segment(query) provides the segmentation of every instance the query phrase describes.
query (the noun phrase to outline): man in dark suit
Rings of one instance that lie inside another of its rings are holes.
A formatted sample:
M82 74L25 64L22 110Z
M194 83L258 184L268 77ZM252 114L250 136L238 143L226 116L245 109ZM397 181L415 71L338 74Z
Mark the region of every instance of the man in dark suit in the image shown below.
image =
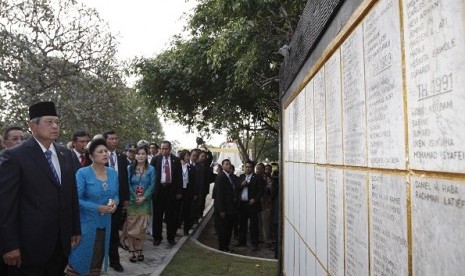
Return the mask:
M153 196L153 230L154 244L155 246L160 245L163 238L162 235L162 228L163 214L164 216L167 228L167 240L170 245L174 245L177 226L176 211L177 205L182 198L182 192L183 184L181 160L171 153L171 143L168 141L162 141L160 147L161 153L151 160L151 165L154 166L157 173L156 176L155 192Z
M86 147L90 140L90 136L87 132L82 130L78 130L73 133L72 138L72 142L73 150L72 148L74 162L78 167L79 168L88 166L92 163L87 153L86 152Z
M118 144L118 136L114 130L103 132L103 138L106 142L107 148L109 152L109 157L108 166L113 168L118 172L119 192L120 201L124 204L119 204L116 211L112 215L112 220L109 255L109 264L116 272L123 272L124 270L120 262L120 258L118 250L120 240L119 231L122 225L122 219L123 208L127 208L129 199L128 173L127 168L127 157L117 150Z
M79 244L81 235L78 198L75 177L75 168L73 164L71 152L66 148L54 142L59 136L60 126L55 107L53 102L40 102L29 107L30 127L33 136L20 145L5 151L0 158L0 242L3 259L8 266L8 275L48 275L52 276L63 275L71 248Z
M197 217L202 219L203 213L205 208L206 198L210 191L210 184L214 181L213 176L213 171L210 166L211 162L211 158L209 156L212 152L203 151L199 151L199 156L198 161L195 166L196 181L197 189L199 193L198 203L197 210Z
M182 193L182 204L179 205L178 222L178 229L182 222L183 223L184 229L184 235L188 235L190 229L192 225L191 208L194 200L197 200L198 193L196 184L195 169L190 163L190 152L187 150L182 150L179 155L181 161L182 169L183 186Z
M223 171L218 174L215 180L214 193L214 215L216 216L216 220L218 235L219 250L227 252L231 252L229 247L231 239L233 227L237 220L237 202L236 191L238 187L233 181L230 175L233 173L231 169L231 161L225 158L222 162Z
M238 190L239 212L238 216L239 220L239 241L238 246L245 246L248 229L248 223L250 219L251 242L253 247L252 251L258 251L258 245L259 232L258 227L258 214L261 210L260 200L262 196L264 184L263 178L253 173L254 165L252 161L245 161L245 174L242 174L239 178L240 185Z

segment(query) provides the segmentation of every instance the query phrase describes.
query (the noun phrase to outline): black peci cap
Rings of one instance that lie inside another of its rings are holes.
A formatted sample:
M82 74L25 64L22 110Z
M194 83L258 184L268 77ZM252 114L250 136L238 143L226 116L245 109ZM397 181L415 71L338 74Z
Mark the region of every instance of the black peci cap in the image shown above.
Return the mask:
M31 120L35 118L41 117L44 116L57 116L56 108L55 107L54 102L39 102L34 104L29 107L29 116Z

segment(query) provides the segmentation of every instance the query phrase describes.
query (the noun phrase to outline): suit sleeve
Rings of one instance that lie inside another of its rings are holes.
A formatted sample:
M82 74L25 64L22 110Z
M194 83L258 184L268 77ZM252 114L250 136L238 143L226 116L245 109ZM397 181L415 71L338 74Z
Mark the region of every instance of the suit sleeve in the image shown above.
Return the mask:
M75 153L74 154L73 150L69 150L71 159L72 161L75 172L81 168L81 164Z
M190 170L190 174L191 174L189 179L191 190L192 188L192 195L197 196L198 194L197 180L196 176L195 167L189 165Z
M76 177L71 177L73 178L72 187L72 199L71 197L72 203L71 202L72 207L72 235L81 235L80 211L79 204L79 199L78 195ZM74 175L76 175L77 171L80 167L80 163L76 163L77 158L73 158L74 153L70 152L70 156L73 163L74 169Z
M176 194L182 194L183 184L182 172L182 168L180 160L176 157L175 157L176 162L173 162L173 163L175 167L172 171L174 175L173 175L173 179L176 179L175 183L176 187Z
M257 176L257 198L255 200L258 202L260 202L262 198L264 192L265 182L263 178L259 176Z
M119 198L121 202L128 201L129 199L129 187L128 176L127 163L126 158L122 156L118 156L119 164L117 166L121 165L121 170L119 166L118 168L118 172L119 190Z
M216 196L215 194L215 199L214 204L215 212L219 213L221 212L225 212L224 199L225 201L225 193L224 188L222 185L224 175L219 175L215 180L215 185L214 183L215 190Z
M14 157L10 155L9 151L7 149L0 157L0 246L1 244L2 255L5 253L15 249L20 248L21 243L19 235L18 208L18 196L21 185L20 178L21 169Z

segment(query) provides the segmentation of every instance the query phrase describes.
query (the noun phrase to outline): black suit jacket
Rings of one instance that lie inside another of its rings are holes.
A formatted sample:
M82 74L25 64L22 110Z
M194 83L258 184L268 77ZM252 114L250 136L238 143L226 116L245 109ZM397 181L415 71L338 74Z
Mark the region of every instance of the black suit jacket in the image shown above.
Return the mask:
M248 187L248 200L254 199L255 203L250 206L258 209L256 210L261 210L261 206L260 202L263 192L264 186L264 182L263 178L260 177L254 173L253 173L249 183L246 187ZM246 178L246 174L241 174L238 180L239 187L237 197L238 195L238 200L241 200L241 197L244 186L243 188L241 184Z
M0 233L1 255L20 247L23 264L32 265L44 264L52 255L56 247L56 242L60 242L64 253L67 257L71 249L71 235L81 235L79 211L79 205L77 193L75 173L71 152L66 148L54 142L59 161L61 173L61 186L54 178L45 156L40 146L32 137L20 145L4 152L0 159Z
M197 196L198 194L197 186L196 181L196 173L195 168L193 165L189 164L187 165L188 171L188 176L189 182L187 186L187 188L189 195L193 196Z
M224 212L228 215L233 215L237 213L237 205L236 190L238 189L237 185L233 182L231 183L225 173L221 171L217 176L215 180L214 193L214 209L215 213L220 214L218 213Z
M119 193L120 203L123 203L125 201L129 201L129 192L128 175L128 171L127 166L128 168L127 160L126 156L120 152L116 151L117 163L118 180L119 188ZM120 204L119 203L118 208L119 210L123 205L124 204ZM105 166L109 166L108 162Z
M70 149L73 161L76 168L76 170L77 170L82 167L81 162L80 160L76 154L73 149ZM87 153L85 154L86 158L86 161L84 167L88 166L92 164L92 162L89 157Z
M170 153L170 157L171 165L170 163L171 173L171 183L168 185L173 185L174 187L173 191L177 194L182 194L183 183L182 174L182 168L180 159L174 155ZM153 158L152 159L150 164L155 167L156 171L156 184L155 192L152 197L156 198L158 188L161 184L161 179L162 163L164 156L160 154Z
M209 194L210 189L210 184L214 181L213 174L213 170L207 162L203 163L196 163L195 167L196 181L197 189L199 193L199 195L201 195L205 196Z

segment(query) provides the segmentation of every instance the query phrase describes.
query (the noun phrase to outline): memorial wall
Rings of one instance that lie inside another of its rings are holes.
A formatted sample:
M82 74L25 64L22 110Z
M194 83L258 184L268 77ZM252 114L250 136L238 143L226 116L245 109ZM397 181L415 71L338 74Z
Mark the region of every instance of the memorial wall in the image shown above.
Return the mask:
M286 275L348 275L352 276L375 275L465 275L465 1L453 0L367 0L355 11L349 21L306 75L304 79L283 103L282 140L283 176L283 243L282 272Z

